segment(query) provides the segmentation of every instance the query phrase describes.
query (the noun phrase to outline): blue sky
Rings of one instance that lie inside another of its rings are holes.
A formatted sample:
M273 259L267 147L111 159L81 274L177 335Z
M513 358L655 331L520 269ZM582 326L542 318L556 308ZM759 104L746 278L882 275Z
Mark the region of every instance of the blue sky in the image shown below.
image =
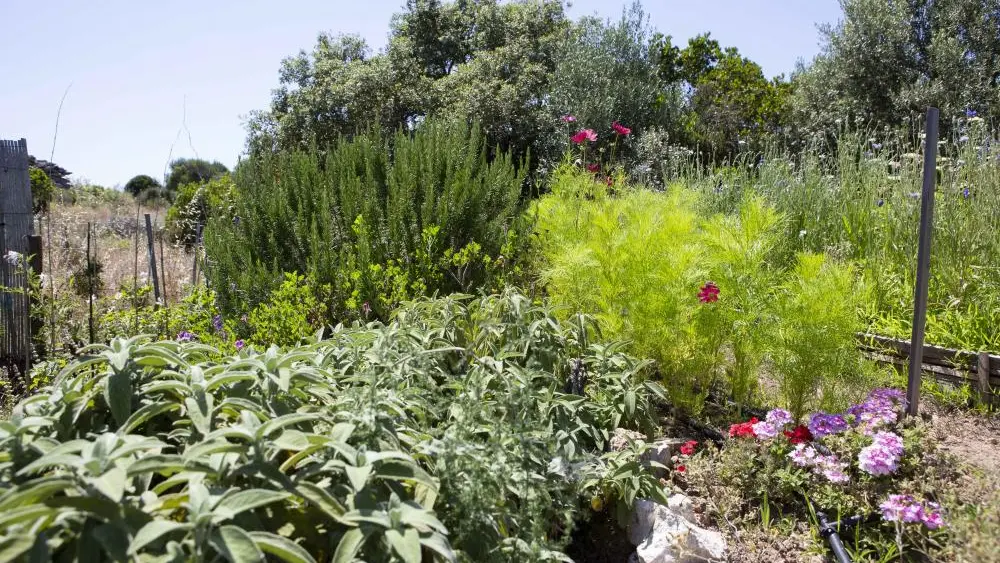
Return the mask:
M277 86L279 61L303 48L310 49L319 31L360 33L375 49L385 45L390 16L404 4L404 0L178 0L155 2L143 0L37 0L4 2L4 48L0 50L0 139L27 138L30 153L48 160L52 147L57 109L64 91L71 84L60 119L53 160L83 179L108 186L121 185L138 173L161 178L172 147L172 157L196 156L234 165L243 149L247 112L267 107L272 89ZM810 60L818 51L817 23L836 21L840 16L838 0L645 0L644 6L654 27L680 41L707 30L725 46L734 45L771 75L790 72L798 59ZM617 19L630 0L576 0L568 11L573 18L588 14ZM185 109L190 141L185 133L178 137Z

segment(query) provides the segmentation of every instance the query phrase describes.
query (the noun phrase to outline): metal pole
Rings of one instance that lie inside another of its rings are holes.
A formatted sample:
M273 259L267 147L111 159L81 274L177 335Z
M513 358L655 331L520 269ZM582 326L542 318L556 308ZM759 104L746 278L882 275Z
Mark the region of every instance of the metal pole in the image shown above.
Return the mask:
M153 284L155 304L158 307L161 301L161 296L158 277L152 226L150 214L144 213L147 238L147 243L149 263L149 276Z
M907 397L908 404L907 411L910 416L917 416L921 379L923 347L924 343L933 221L933 209L936 181L936 165L938 134L939 110L929 106L926 119L925 148L919 238L913 320L911 337Z
M91 222L87 223L87 268L88 290L88 295L89 315L88 319L89 335L89 341L92 345L95 341L94 326L93 294L95 290L93 272L93 263L91 257Z

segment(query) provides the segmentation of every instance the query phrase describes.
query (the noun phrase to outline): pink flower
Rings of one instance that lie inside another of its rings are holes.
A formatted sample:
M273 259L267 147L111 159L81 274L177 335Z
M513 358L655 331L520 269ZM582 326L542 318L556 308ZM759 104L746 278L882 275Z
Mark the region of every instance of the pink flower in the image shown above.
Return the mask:
M631 129L624 126L616 121L612 123L612 127L616 133L623 136L627 136L631 134Z
M687 441L687 442L680 446L680 452L682 455L689 456L693 454L698 443L696 440Z
M592 141L592 142L597 140L597 133L590 129L582 129L576 134L571 137L572 141L577 144L580 144L587 140Z
M576 120L575 116L567 114L567 115L562 116L562 121L566 123L572 123L576 121Z
M587 171L592 173L596 173L600 171L600 165L595 163L591 164L587 164L586 167Z
M701 302L706 303L717 302L720 291L717 285L713 282L709 281L701 288L698 297Z

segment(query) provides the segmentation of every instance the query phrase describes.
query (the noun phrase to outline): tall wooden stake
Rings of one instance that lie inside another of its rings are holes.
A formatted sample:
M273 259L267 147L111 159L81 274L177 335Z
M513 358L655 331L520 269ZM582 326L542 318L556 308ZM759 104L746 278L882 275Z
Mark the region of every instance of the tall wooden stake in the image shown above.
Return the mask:
M158 307L161 303L161 295L157 267L153 234L152 229L152 224L150 214L144 214L147 239L147 243L149 264L149 276L153 284L154 292L155 306Z
M925 142L925 152L921 201L921 208L913 323L910 347L910 359L907 390L908 414L914 416L918 414L927 303L933 220L933 210L936 181L936 170L939 112L938 108L930 107L927 112Z

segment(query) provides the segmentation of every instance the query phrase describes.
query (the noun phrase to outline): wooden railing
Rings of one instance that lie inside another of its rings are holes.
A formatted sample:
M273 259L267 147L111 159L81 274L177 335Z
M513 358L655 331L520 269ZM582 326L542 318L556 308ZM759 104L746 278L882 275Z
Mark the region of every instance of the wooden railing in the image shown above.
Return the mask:
M955 385L968 385L979 394L980 399L987 404L1000 405L1000 355L983 352L975 352L951 349L935 346L923 345L922 372L930 375L938 380ZM857 335L860 349L868 356L877 362L905 367L908 363L910 355L910 342L878 335L861 333Z

